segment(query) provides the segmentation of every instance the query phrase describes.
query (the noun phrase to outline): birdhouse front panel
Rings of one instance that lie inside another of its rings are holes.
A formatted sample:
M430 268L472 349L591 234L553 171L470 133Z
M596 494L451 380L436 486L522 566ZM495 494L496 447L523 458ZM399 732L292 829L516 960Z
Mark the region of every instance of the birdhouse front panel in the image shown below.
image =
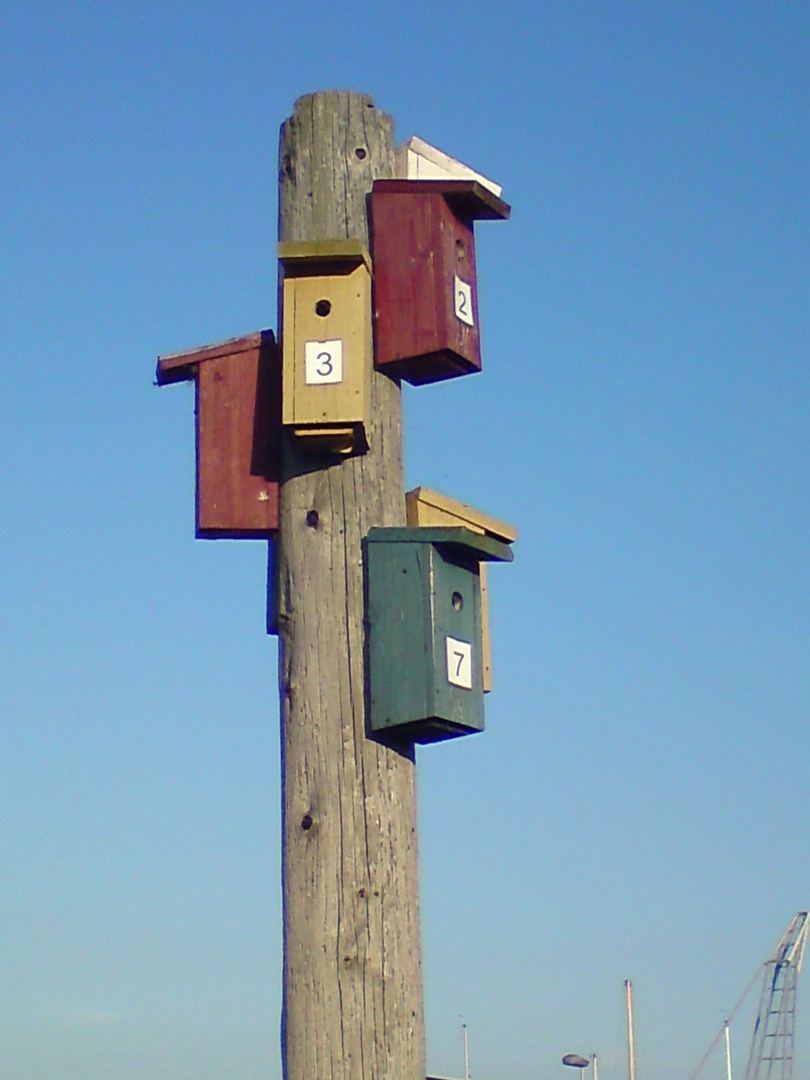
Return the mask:
M284 244L279 247L284 270L283 289L283 422L303 448L341 453L363 452L367 447L367 429L370 413L370 383L372 366L371 287L369 264L355 243L348 256L338 259L325 245Z
M475 218L508 216L509 207L490 191L473 181L427 181L379 180L372 186L371 205L374 263L375 362L378 369L417 385L480 371L481 361L477 278L473 226Z
M280 356L272 333L267 331L189 352L158 358L158 384L194 379L196 386L196 536L205 539L246 539L271 537L278 528L281 409Z

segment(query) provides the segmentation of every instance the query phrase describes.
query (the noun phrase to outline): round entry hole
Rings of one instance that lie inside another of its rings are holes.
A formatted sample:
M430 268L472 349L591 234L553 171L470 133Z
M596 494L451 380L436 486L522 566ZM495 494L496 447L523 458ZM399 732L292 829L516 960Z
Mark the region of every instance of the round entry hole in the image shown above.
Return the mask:
M463 607L463 598L461 594L457 592L453 592L451 600L452 600L452 605L455 611L461 611Z
M316 302L315 308L316 314L321 317L325 317L328 316L331 310L331 302L326 299L322 299Z
M364 160L366 156L366 151L364 147L359 147L355 149L355 154L358 160Z
M459 239L457 239L455 244L456 248L457 256L459 259L463 259L465 254L465 250L464 243Z

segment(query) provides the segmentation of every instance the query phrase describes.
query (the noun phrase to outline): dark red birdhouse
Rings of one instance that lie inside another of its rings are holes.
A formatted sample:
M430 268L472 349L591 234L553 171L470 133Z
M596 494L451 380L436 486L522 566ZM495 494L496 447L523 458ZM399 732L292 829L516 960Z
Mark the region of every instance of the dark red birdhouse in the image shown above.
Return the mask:
M481 371L481 359L476 268L473 224L476 219L508 219L511 208L478 180L375 180L370 200L373 245L375 362L378 369L416 385Z
M268 538L278 529L280 432L281 428L281 373L279 352L272 331L264 331L215 345L158 359L157 380L160 385L192 379L196 382L196 447L197 457L196 536L208 539L235 539Z

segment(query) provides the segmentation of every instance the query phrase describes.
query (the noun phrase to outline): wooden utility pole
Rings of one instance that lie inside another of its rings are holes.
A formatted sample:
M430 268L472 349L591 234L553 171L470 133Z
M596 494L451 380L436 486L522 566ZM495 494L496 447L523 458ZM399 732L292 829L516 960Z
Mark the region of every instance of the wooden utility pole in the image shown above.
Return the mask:
M400 385L389 377L372 371L372 410L367 454L343 458L301 455L286 435L283 442L279 532L276 546L282 753L284 953L282 1043L285 1080L425 1080L425 1062L419 906L415 761L412 745L395 750L367 737L364 690L364 593L361 542L371 527L405 525ZM329 92L302 96L281 130L279 172L279 240L300 241L352 238L369 243L366 198L375 179L394 177L393 122L363 93Z

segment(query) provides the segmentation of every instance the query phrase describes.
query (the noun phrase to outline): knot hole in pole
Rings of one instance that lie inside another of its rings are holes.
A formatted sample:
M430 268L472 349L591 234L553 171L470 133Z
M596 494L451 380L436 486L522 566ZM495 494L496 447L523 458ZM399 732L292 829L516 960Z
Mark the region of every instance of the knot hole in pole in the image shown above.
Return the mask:
M315 529L318 527L319 521L319 515L316 509L312 509L306 513L306 522L309 527Z

